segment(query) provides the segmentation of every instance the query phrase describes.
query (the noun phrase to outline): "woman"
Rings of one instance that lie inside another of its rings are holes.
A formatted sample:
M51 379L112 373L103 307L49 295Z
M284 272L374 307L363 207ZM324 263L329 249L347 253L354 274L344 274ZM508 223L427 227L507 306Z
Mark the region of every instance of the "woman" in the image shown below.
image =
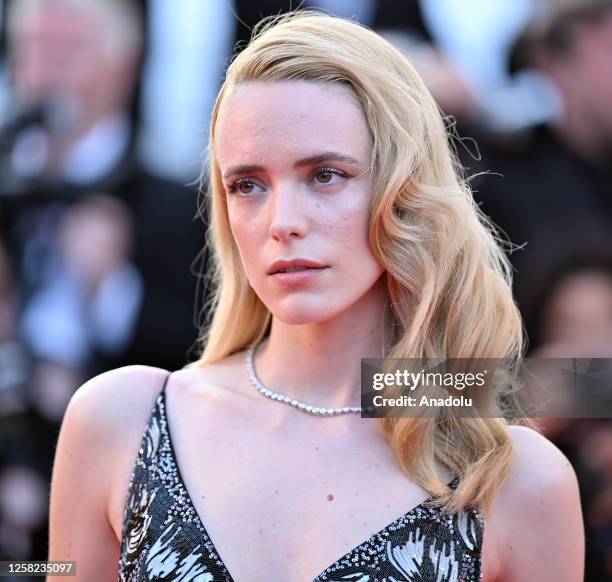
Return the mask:
M576 582L582 578L584 544L576 478L564 455L530 427L510 427L502 419L374 419L359 416L360 360L365 357L520 356L523 345L521 320L511 296L508 263L455 167L442 118L426 88L403 56L375 33L352 22L305 11L268 21L231 65L213 111L209 149L211 218L209 241L216 260L214 301L201 359L175 372L134 365L100 375L79 388L68 407L58 444L51 494L50 559L74 559L83 580L127 580L268 581L377 580L523 582L534 580ZM331 408L337 414L322 414L318 407Z

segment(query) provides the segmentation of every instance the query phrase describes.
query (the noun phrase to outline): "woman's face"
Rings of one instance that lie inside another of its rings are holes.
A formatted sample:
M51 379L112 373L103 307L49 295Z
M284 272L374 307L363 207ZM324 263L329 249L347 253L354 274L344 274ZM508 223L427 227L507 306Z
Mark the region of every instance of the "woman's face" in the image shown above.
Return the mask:
M274 316L287 323L300 324L326 320L346 310L370 292L383 273L383 269L371 252L368 241L369 207L371 195L371 175L368 169L372 146L367 124L359 103L348 89L339 85L323 84L306 81L250 82L238 86L225 98L217 119L215 149L227 199L229 221L250 285ZM326 267L291 273L272 275L274 261L306 258Z

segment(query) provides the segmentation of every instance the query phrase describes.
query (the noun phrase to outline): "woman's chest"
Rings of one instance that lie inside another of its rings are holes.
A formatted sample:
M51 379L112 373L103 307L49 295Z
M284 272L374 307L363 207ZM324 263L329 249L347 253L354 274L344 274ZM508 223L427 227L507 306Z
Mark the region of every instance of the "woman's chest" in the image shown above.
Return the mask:
M411 552L416 552L417 560L439 560L441 551L447 556L453 551L452 528L419 505L428 497L427 492L414 484L400 469L387 447L382 444L352 442L342 446L342 439L331 440L328 435L313 436L293 434L291 438L277 439L270 435L253 435L245 441L232 434L218 433L225 444L207 452L183 449L182 475L199 516L229 572L240 582L265 579L312 581L330 567L355 575L362 572L365 577L379 561L394 561L399 568ZM448 561L449 572L462 565L458 559Z
M365 465L336 463L335 467L327 463L313 461L303 454L298 467L275 456L259 454L244 462L215 472L202 479L192 478L189 489L198 513L226 566L237 581L244 582L261 580L312 581L323 571L421 502L427 495L414 488L394 485L392 477L385 479L384 470ZM372 473L378 473L379 479L373 478ZM370 548L371 552L381 551Z
M172 425L172 439L162 418L155 458L151 460L152 472L141 472L137 489L146 493L131 504L137 508L131 527L139 534L139 544L144 538L150 555L144 562L151 564L174 543L182 551L198 549L229 576L218 579L245 582L252 580L334 580L326 575L368 576L389 569L389 576L409 575L412 568L435 568L452 576L460 571L474 573L480 566L480 541L475 532L481 525L467 513L462 520L446 521L422 504L428 494L403 474L387 446L370 438L343 443L343 438L331 439L329 434L249 434L217 425L215 434L184 423L177 428ZM155 538L161 530L168 534L164 542ZM198 553L182 556L189 563ZM150 529L145 536L140 535L145 527ZM151 510L141 511L143 505Z

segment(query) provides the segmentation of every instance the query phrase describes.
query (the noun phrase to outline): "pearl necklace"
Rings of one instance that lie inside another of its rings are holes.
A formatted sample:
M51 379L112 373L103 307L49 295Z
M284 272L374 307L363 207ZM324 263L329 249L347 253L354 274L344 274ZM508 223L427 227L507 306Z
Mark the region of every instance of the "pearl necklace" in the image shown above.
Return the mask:
M245 362L249 379L253 386L262 394L268 398L286 403L298 409L311 414L322 416L331 416L349 413L361 413L365 410L369 411L373 410L373 407L342 407L338 408L320 407L316 407L278 393L270 389L261 383L255 372L254 365L254 355L257 344L253 344L246 350L246 355Z

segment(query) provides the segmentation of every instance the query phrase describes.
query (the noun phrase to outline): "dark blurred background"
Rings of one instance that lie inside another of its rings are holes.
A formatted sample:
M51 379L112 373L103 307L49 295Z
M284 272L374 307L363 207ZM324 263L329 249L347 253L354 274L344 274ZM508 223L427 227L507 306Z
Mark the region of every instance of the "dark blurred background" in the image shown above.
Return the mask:
M207 217L198 215L197 180L206 143L209 113L232 51L249 40L250 29L260 18L292 8L314 8L353 18L373 28L405 52L418 69L446 115L458 156L465 166L478 204L499 228L514 267L515 296L529 332L529 356L612 357L612 0L329 0L325 1L139 0L0 0L0 560L46 560L49 482L57 434L69 398L80 384L100 372L131 363L176 369L197 358L196 339L208 294L201 281L208 263L203 248ZM572 461L580 481L587 538L586 581L612 580L612 425L608 419L542 420L543 430Z

